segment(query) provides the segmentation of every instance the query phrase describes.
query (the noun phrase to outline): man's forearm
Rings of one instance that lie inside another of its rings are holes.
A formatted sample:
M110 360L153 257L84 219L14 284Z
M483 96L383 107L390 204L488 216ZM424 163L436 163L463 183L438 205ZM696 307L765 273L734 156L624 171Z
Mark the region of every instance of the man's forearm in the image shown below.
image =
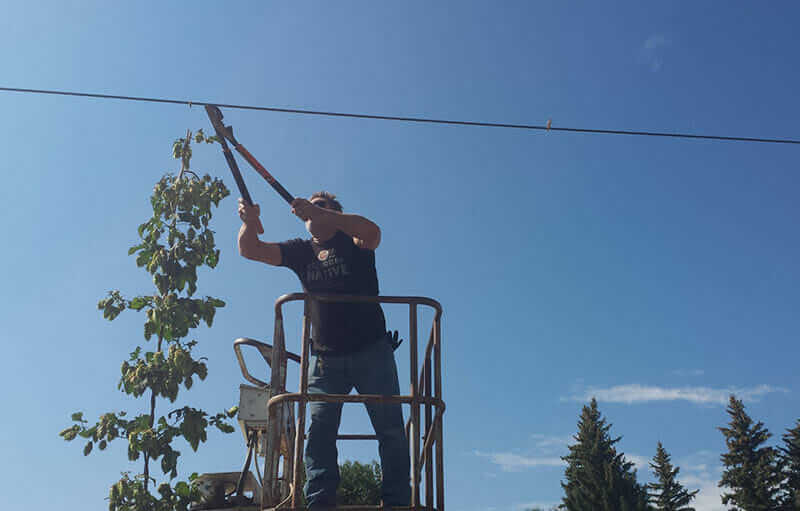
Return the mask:
M362 240L367 247L374 249L380 243L381 235L380 229L375 223L360 215L342 213L330 210L323 210L326 217L326 221L335 228L344 232L350 236Z
M260 240L258 238L257 228L249 223L243 223L238 234L238 246L240 255L241 255L247 258L252 258L255 254Z
M238 239L239 251L242 256L248 259L263 262L271 265L278 266L282 264L282 255L280 245L276 243L263 242L258 237L258 227L245 222L240 229Z

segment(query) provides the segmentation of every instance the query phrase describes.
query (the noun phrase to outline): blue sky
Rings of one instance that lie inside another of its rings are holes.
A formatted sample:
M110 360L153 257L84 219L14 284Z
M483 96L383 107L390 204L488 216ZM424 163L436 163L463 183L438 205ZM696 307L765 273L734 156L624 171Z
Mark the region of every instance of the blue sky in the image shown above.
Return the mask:
M583 404L596 395L625 453L640 465L640 481L650 480L646 464L660 440L681 468L685 485L701 489L698 511L722 510L716 489L727 395L735 391L777 437L800 416L797 368L800 292L796 146L766 145L433 126L232 111L224 112L243 143L297 196L326 188L338 194L346 209L370 217L384 229L377 257L383 294L432 296L444 304L445 449L447 508L460 511L516 510L559 502L563 455ZM798 139L797 5L787 2L620 3L470 2L221 2L111 4L87 2L6 2L0 22L0 85L398 115L541 124L551 117L554 126L673 131ZM0 504L6 507L104 510L108 486L129 466L121 444L87 458L56 436L76 409L92 417L109 410L145 408L115 390L120 363L141 339L141 317L129 311L110 324L94 308L109 288L129 295L150 292L150 281L126 254L148 212L148 194L163 172L177 170L170 143L189 129L208 128L203 108L1 93L2 223L6 243L0 254L2 338L6 367L0 374L4 418L0 446ZM235 404L241 378L230 344L235 337L271 338L273 299L300 287L292 273L246 261L236 253L236 196L224 200L213 221L223 258L217 270L201 274L200 292L227 300L213 328L198 330L199 351L209 358L209 377L180 400L215 411ZM183 447L185 473L236 470L243 462L244 443L238 434L212 436L199 454ZM249 168L245 177L261 210L267 241L303 236L303 226ZM197 148L192 168L221 177L234 189L222 156L214 147ZM374 443L341 445L341 459L369 460L378 456ZM362 409L346 408L342 432L363 432L370 426ZM388 309L392 328L406 329L403 310ZM297 322L288 322L289 346L298 347ZM401 380L409 374L406 350L400 360Z

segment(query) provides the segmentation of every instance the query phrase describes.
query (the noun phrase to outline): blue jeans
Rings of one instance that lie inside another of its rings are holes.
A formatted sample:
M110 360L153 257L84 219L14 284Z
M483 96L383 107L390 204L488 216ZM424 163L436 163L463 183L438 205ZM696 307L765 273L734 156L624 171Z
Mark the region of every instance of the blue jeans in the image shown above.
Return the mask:
M399 395L399 385L393 349L388 338L384 337L353 354L336 356L310 355L308 372L308 393L347 394L354 388L361 394ZM307 504L310 508L335 505L336 491L340 480L336 442L341 417L342 403L309 402L310 420L305 456L306 476L305 492ZM382 495L384 504L392 506L407 506L410 502L410 467L409 448L400 404L364 403L378 439L383 479L382 484Z

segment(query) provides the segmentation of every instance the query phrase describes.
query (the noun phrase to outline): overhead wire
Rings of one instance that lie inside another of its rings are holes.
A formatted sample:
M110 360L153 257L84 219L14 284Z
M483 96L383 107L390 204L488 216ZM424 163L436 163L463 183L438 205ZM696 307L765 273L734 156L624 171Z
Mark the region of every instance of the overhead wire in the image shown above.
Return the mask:
M595 134L643 136L726 141L800 145L800 139L785 139L697 134L647 131L564 127L553 126L550 119L545 125L521 124L429 118L326 111L292 108L219 103L187 100L118 95L67 91L3 87L0 86L0 91L9 92L56 95L119 100L200 106L211 105L223 108L318 116L392 121L400 122L499 128Z

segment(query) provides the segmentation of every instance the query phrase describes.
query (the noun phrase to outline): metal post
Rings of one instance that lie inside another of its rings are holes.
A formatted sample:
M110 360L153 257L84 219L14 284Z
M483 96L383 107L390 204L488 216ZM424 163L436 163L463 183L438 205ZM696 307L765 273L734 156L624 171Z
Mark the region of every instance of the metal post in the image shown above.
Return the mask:
M304 301L303 323L302 330L302 345L300 371L300 398L297 404L298 413L295 440L294 462L292 484L292 506L296 508L300 505L301 479L300 471L303 466L302 457L304 448L305 428L306 404L308 396L308 364L310 328L310 298L307 296Z
M278 477L280 463L281 439L283 432L281 428L284 418L284 407L277 407L270 411L270 427L265 433L267 437L267 446L265 458L264 482L263 489L270 485L269 494L269 499L273 505L281 499L280 483ZM285 387L286 369L285 343L283 332L283 318L279 308L276 312L271 359L272 361L269 397L282 393ZM268 474L271 479L267 482ZM262 489L263 494L268 490ZM262 503L267 502L265 498Z
M436 435L431 431L432 417L432 405L428 402L425 406L425 443L429 445L428 449L425 452L425 491L426 505L428 509L433 509L434 500L433 499L433 450L431 446L427 441L427 435ZM424 397L430 397L433 395L432 388L431 365L431 361L430 357L426 357L424 364Z
M419 463L420 454L419 449L420 405L417 385L418 379L418 358L417 335L417 303L410 303L409 325L410 351L410 381L411 385L410 394L412 398L411 407L411 416L410 441L412 468L412 481L411 479L412 503L413 506L419 506L420 502L419 487L420 472Z
M436 485L437 511L444 511L444 488L443 435L442 420L437 421L436 434ZM434 377L434 396L441 401L442 398L441 350L441 333L440 314L437 314L434 320Z
M281 428L278 439L278 452L283 454L282 484L278 477L278 467L280 463L280 453L275 456L276 467L275 472L275 489L273 493L282 501L285 497L283 490L289 491L290 486L289 481L293 476L294 458L289 450L291 446L289 437L285 440L286 449L284 450L284 436L286 432L283 428L285 422L291 419L290 411L294 404L279 406L277 415L280 419L276 426ZM287 360L282 314L279 308L276 317L273 354L273 374L275 374L277 365L278 378L271 391L271 395L278 395L286 392Z

